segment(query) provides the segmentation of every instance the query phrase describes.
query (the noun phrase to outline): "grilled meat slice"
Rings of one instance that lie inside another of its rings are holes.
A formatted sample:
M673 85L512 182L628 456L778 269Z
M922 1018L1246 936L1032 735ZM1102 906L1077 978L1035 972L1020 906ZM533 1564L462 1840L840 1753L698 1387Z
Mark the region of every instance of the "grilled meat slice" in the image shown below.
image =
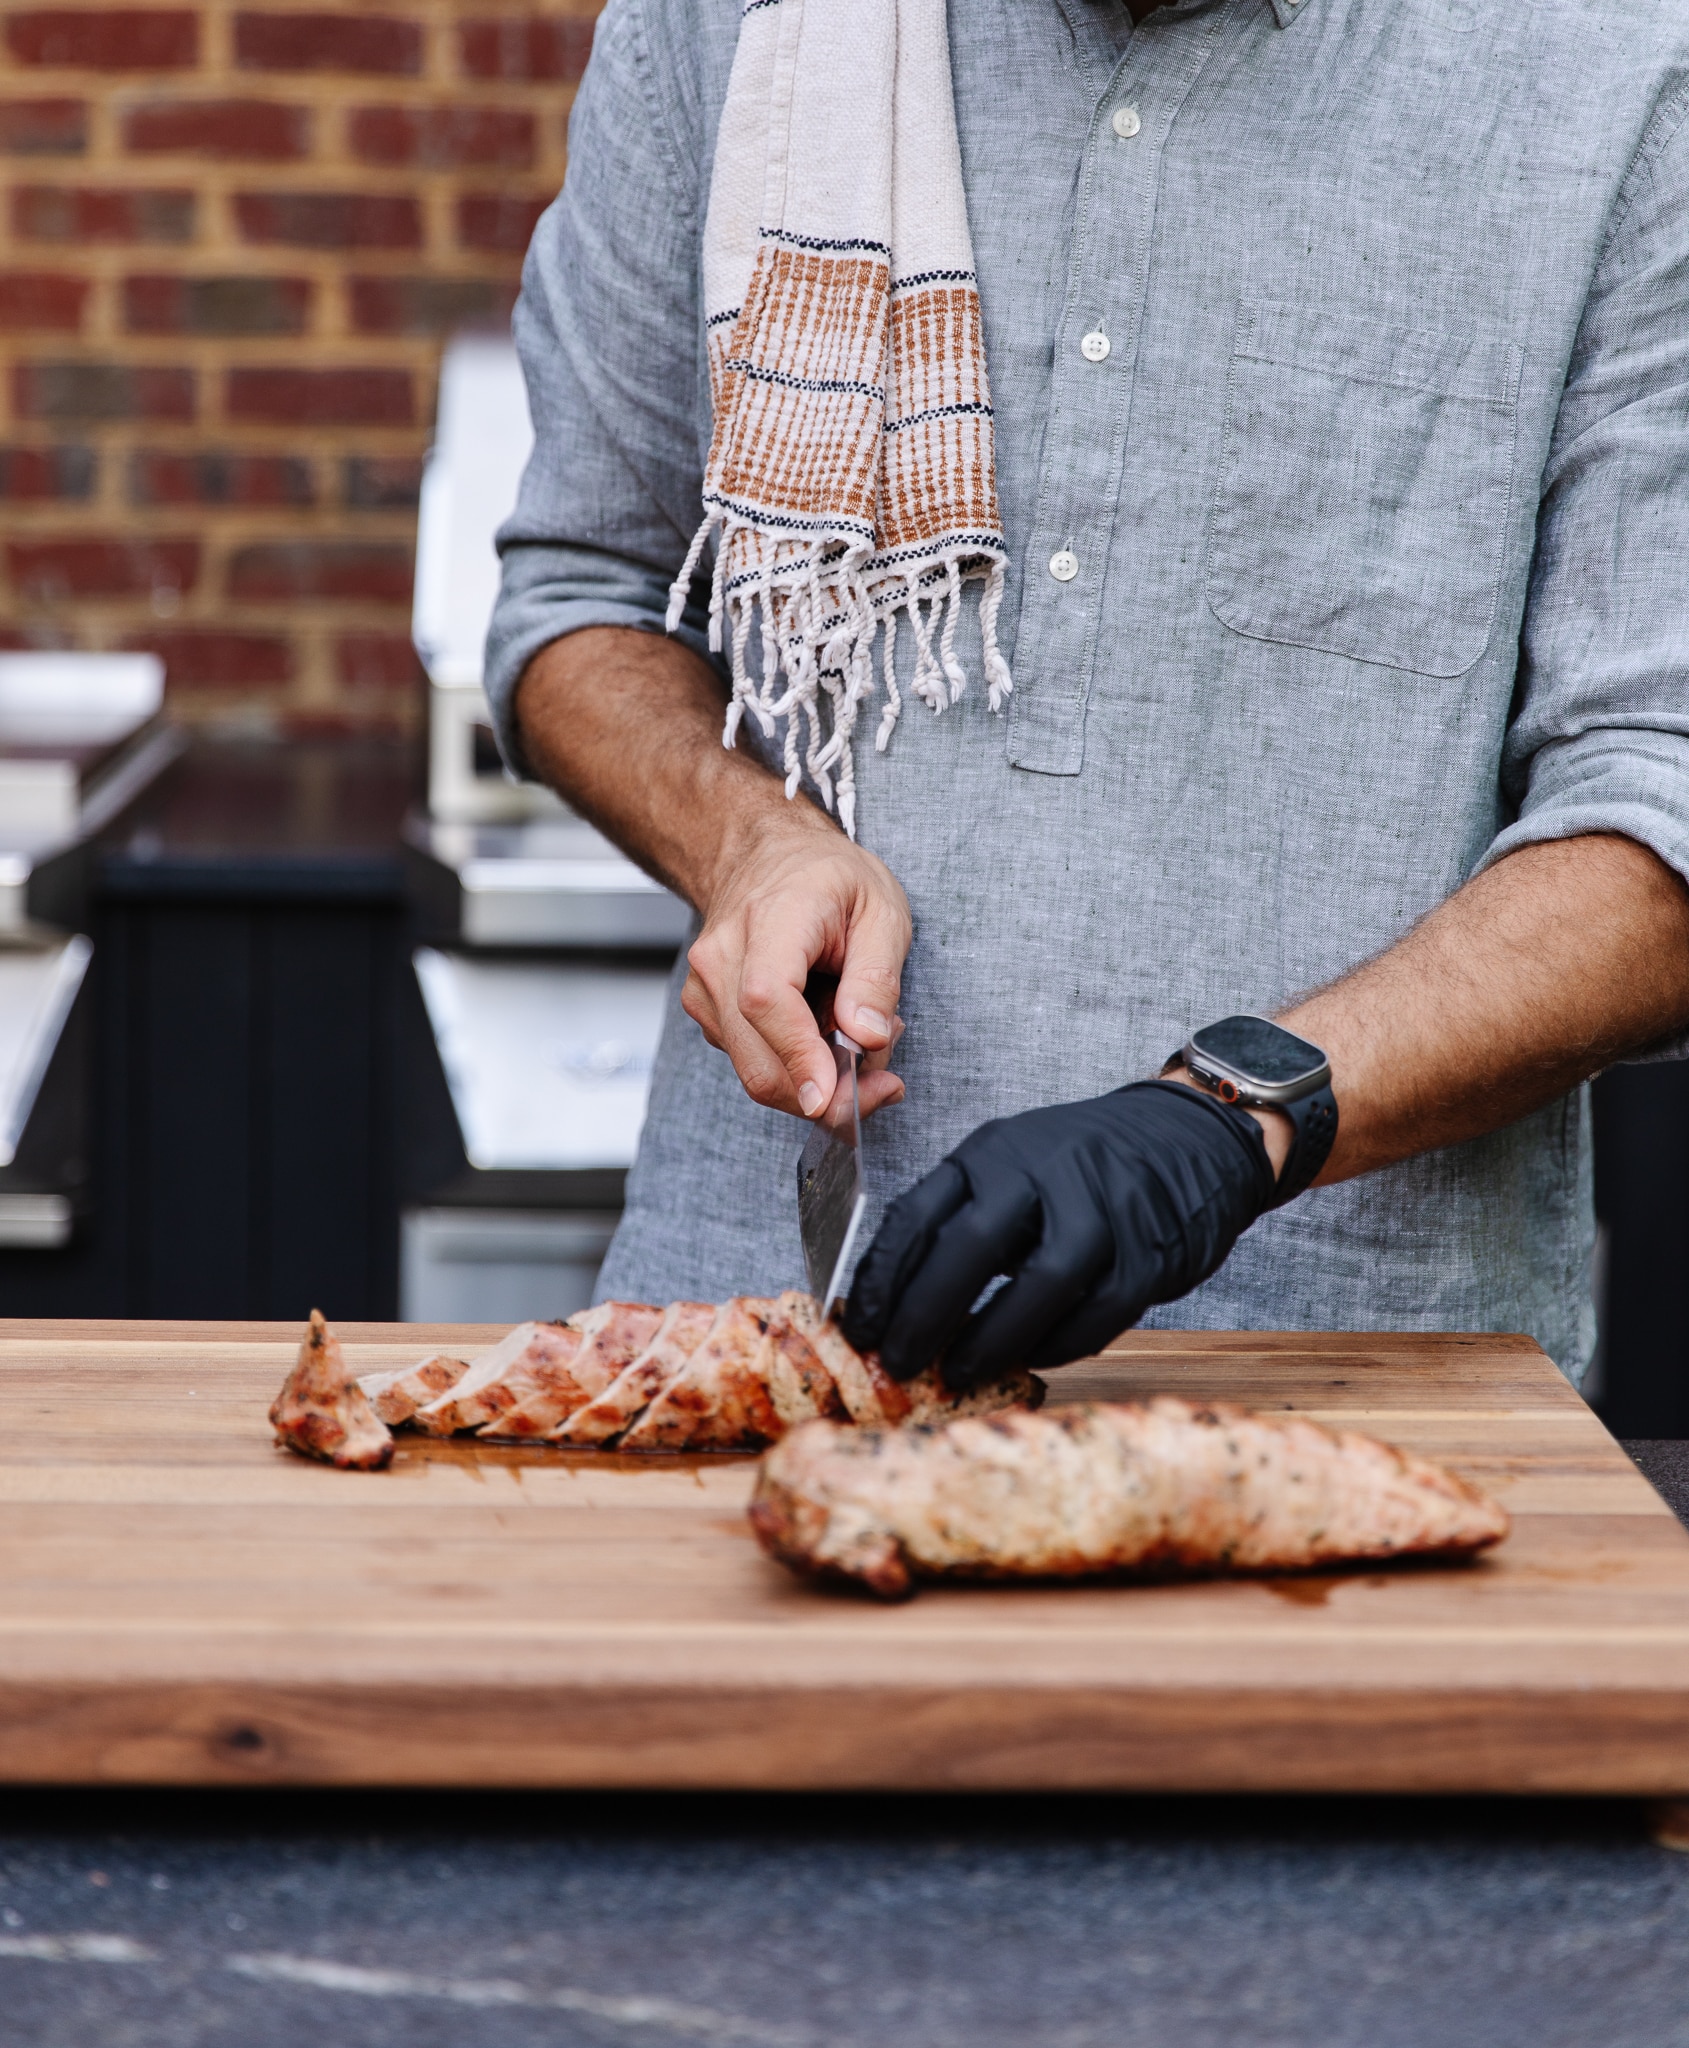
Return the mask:
M797 1571L852 1579L884 1597L902 1597L921 1578L1075 1577L1092 1574L1294 1570L1321 1564L1414 1555L1465 1556L1505 1537L1509 1518L1486 1494L1437 1466L1358 1433L1330 1431L1308 1420L1163 1397L1144 1404L1074 1407L1043 1416L1016 1412L906 1429L847 1429L815 1422L795 1430L765 1455L750 1512L757 1537L771 1554Z
M395 1429L409 1422L416 1410L452 1388L468 1369L466 1361L438 1353L408 1368L364 1374L358 1381L379 1421Z
M377 1470L388 1466L394 1454L394 1439L384 1424L377 1419L363 1390L347 1369L338 1340L314 1308L297 1359L268 1415L279 1443L294 1451L348 1469Z
M772 1399L761 1358L773 1300L735 1297L721 1306L706 1337L623 1437L620 1448L629 1451L752 1448L779 1438L785 1431Z
M983 1416L1014 1408L1037 1411L1047 1396L1046 1382L1026 1369L1016 1368L1002 1378L959 1395L944 1386L938 1366L926 1369L905 1383L890 1382L875 1356L874 1363L881 1376L908 1402L907 1419L912 1424L938 1423L961 1417Z
M903 1387L884 1372L875 1354L861 1355L846 1340L836 1324L827 1319L815 1297L802 1293L780 1297L792 1324L806 1338L834 1382L849 1420L859 1424L892 1424L906 1419L909 1405Z
M599 1305L568 1319L584 1341L567 1361L538 1375L541 1383L481 1429L480 1434L502 1438L532 1439L552 1436L572 1414L603 1392L652 1339L662 1319L663 1310L649 1305L611 1301Z
M816 1306L813 1297L791 1289L778 1298L769 1317L759 1364L783 1432L804 1421L816 1419L848 1420L848 1411L837 1383L804 1328Z
M850 1420L867 1426L943 1420L960 1415L985 1414L1009 1407L1039 1407L1046 1387L1035 1375L1018 1369L998 1381L959 1397L945 1389L936 1366L927 1368L907 1382L897 1382L882 1368L877 1354L858 1354L835 1324L823 1316L819 1302L805 1293L782 1294L779 1304L814 1349L837 1386Z
M455 1385L436 1399L418 1408L413 1418L416 1428L440 1436L475 1428L496 1418L564 1371L583 1344L581 1333L562 1322L526 1322L515 1327L493 1348L478 1355Z
M714 1304L681 1301L669 1305L647 1347L623 1369L604 1391L567 1419L550 1440L566 1445L588 1447L605 1445L625 1431L680 1372L709 1331L718 1313Z

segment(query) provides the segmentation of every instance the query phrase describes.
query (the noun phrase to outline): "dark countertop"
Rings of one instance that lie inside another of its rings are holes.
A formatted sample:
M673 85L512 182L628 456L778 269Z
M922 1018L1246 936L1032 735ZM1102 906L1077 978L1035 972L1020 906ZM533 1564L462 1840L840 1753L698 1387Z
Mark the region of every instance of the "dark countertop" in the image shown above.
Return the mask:
M1046 1800L839 1800L445 1797L409 1800L296 1794L272 1800L94 1795L13 1799L0 1842L0 1967L7 2042L37 2048L294 2048L585 2048L705 2043L715 2048L1423 2048L1677 2048L1689 2035L1689 1858L1650 1845L1634 1808L1576 1803Z
M1682 1522L1689 1526L1689 1441L1675 1440L1627 1441L1623 1445L1644 1474Z
M421 771L416 748L400 742L343 739L247 742L195 737L186 752L135 804L100 845L98 887L107 895L255 897L280 895L398 901L405 891L400 832L405 812L421 798Z
M1354 2048L1681 2048L1689 2039L1689 1857L1653 1845L1638 1805L1592 1801L771 1798L110 1793L13 1794L0 1824L0 1973L9 2048L470 2048ZM1689 1513L1689 1442L1629 1447L1681 1514Z

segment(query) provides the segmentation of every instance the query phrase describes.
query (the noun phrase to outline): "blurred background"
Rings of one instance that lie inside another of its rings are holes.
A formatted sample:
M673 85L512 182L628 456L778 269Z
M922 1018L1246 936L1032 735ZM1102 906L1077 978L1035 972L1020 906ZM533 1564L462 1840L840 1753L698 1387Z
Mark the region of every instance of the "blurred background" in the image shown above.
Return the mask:
M530 429L506 327L531 229L563 179L567 112L591 46L594 0L442 0L302 10L210 5L0 8L0 539L0 1313L78 1316L491 1319L567 1313L587 1300L638 1135L665 978L686 932L686 912L552 799L502 778L480 696L480 647L497 574L489 536L511 504ZM1621 1436L1689 1437L1689 1068L1623 1068L1595 1085L1602 1336L1593 1388Z

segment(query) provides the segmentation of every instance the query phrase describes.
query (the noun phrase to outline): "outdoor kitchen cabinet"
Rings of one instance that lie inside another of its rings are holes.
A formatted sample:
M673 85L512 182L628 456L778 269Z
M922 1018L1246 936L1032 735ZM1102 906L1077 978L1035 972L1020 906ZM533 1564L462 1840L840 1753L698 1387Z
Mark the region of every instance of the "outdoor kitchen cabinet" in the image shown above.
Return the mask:
M0 1314L303 1319L313 1305L341 1319L393 1317L397 1309L399 1079L397 1017L406 912L398 826L418 780L410 751L378 742L302 742L283 746L199 741L96 849L87 910L94 950L83 998L92 1043L86 1205L65 1249L0 1251Z

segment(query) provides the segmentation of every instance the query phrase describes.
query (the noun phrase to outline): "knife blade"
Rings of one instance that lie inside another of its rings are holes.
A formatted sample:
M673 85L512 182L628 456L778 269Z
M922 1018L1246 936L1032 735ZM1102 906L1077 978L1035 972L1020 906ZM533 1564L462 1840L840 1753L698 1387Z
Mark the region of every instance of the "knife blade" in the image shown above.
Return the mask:
M810 1288L829 1317L842 1307L844 1282L866 1204L866 1185L862 1158L859 1089L860 1046L840 1030L826 1034L837 1067L833 1099L812 1128L798 1162L798 1218Z

